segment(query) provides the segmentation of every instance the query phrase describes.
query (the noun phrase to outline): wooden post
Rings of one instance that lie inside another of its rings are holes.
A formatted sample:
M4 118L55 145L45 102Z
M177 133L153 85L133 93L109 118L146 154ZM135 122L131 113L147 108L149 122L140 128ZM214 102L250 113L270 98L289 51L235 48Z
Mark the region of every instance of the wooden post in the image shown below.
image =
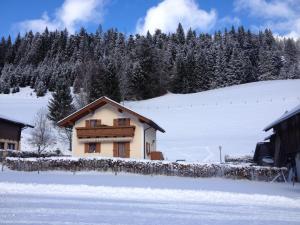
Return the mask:
M222 146L219 146L219 150L220 158L220 163L222 163Z

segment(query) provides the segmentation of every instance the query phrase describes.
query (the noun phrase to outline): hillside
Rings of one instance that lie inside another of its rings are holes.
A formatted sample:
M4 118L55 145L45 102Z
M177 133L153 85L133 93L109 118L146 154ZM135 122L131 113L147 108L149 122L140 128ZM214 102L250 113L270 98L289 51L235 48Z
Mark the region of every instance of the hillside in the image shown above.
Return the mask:
M266 81L234 86L197 93L191 94L168 94L164 96L142 101L132 101L123 103L128 107L151 118L165 129L166 133L158 133L158 149L163 151L168 160L184 159L188 161L206 162L219 161L219 146L222 146L222 154L239 155L253 154L256 143L263 140L268 134L262 131L264 127L280 116L287 110L291 109L300 103L300 95L299 90L300 84L300 80L281 80L277 81ZM49 92L45 97L36 98L34 91L29 88L22 88L20 93L5 95L0 93L0 114L30 123L38 109L47 106L47 102L50 96ZM26 137L28 137L29 129L27 129L23 132L22 149L30 149L26 141ZM63 145L59 144L58 147L62 148Z
M219 160L219 146L222 145L222 154L238 155L253 154L256 143L263 140L268 134L262 131L263 128L283 114L287 110L291 109L300 103L300 80L283 80L279 81L269 81L252 83L224 88L192 94L168 94L164 96L148 100L136 102L129 102L125 104L131 108L154 119L158 123L166 130L165 134L158 133L158 149L162 150L169 160L184 159L191 161L199 161L203 162Z

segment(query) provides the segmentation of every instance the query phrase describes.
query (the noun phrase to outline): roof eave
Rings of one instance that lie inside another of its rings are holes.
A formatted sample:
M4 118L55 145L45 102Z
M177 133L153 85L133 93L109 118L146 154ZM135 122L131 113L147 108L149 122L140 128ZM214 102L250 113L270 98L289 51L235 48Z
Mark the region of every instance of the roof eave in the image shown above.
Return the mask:
M110 99L105 96L103 96L82 108L73 113L59 121L57 123L59 127L65 127L69 125L70 123L74 123L73 119L76 118L75 115L78 114L80 115L82 113L88 108L92 106L98 102L99 104L102 102L104 102L106 104L111 103L111 104L124 109L133 114L139 117L146 123L157 130L158 130L163 133L165 133L165 130L151 120L129 109Z

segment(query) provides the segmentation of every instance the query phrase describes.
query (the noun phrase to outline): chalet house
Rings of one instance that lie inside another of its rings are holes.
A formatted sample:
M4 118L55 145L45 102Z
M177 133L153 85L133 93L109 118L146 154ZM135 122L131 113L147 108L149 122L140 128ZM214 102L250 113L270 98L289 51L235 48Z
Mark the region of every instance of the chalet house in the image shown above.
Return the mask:
M274 160L274 166L296 166L299 181L300 177L300 104L298 106L286 113L263 129L266 131L273 129L273 134L266 138L264 142L258 144L255 152L254 159L257 162L260 156L261 155L270 155Z
M155 159L159 160L163 159L163 154L156 149L156 131L165 132L165 130L151 120L133 111L106 97L102 97L98 99L58 122L59 127L72 127L72 152L73 156L82 157L96 156L111 157L133 158L136 159Z
M33 126L28 124L13 120L6 117L0 115L0 150L20 150L21 131L25 128L29 127L33 128Z

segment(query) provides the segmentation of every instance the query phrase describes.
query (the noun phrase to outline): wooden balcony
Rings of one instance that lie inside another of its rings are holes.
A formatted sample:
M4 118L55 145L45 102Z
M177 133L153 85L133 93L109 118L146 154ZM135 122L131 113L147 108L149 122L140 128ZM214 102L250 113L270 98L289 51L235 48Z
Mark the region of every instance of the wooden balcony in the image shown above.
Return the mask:
M80 138L99 138L122 137L132 137L134 136L135 126L119 126L121 127L113 126L104 126L100 127L91 128L83 127L78 127L76 128L77 132L77 137Z

